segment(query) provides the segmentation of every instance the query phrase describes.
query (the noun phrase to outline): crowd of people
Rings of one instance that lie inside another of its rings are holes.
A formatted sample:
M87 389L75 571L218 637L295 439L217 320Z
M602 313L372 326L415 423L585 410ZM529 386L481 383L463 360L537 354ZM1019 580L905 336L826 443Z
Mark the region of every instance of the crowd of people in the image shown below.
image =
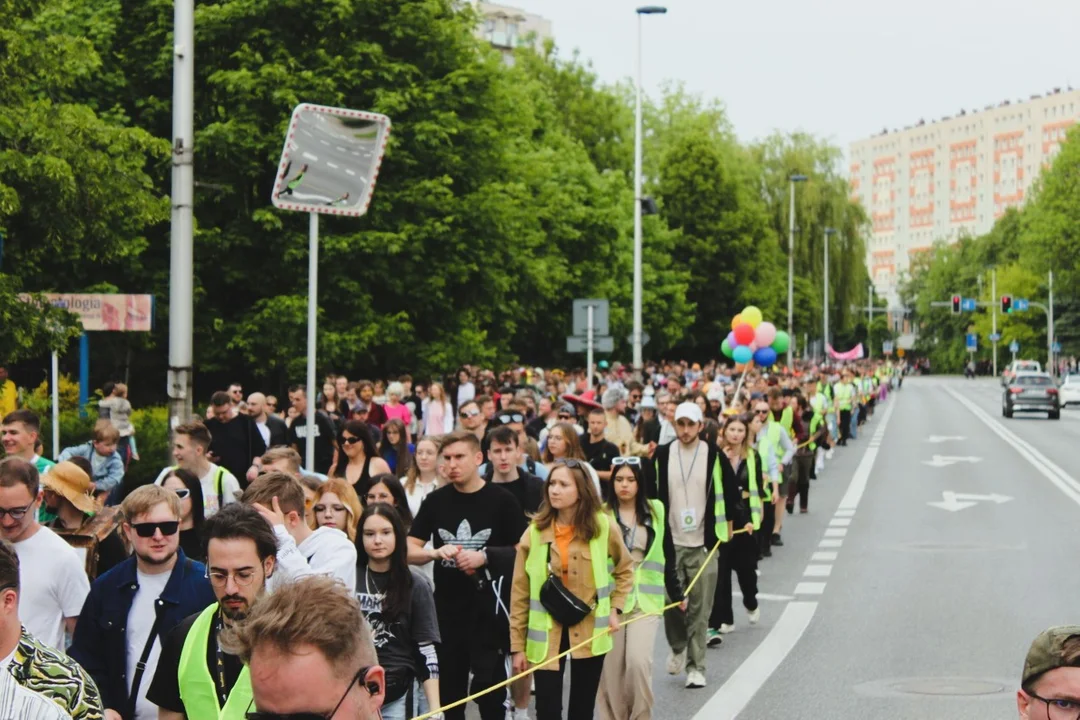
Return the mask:
M653 710L652 656L661 625L670 650L665 670L702 689L708 653L737 629L732 575L739 585L747 624L760 622L756 589L763 562L779 549L786 515L809 512L811 490L836 448L846 446L903 379L902 368L876 361L847 366L737 375L720 365L675 364L649 367L639 380L623 367L599 367L594 387L586 387L585 373L519 368L500 374L465 367L447 382L415 383L408 375L386 384L329 376L316 397L315 454L304 464L308 391L300 384L288 389L288 408L259 391L245 397L239 383L212 395L204 417L174 427L172 461L151 484L123 493L123 467L134 451L112 416L100 419L89 442L65 450L55 464L41 456L38 418L26 409L3 417L4 458L0 464L0 649L21 692L12 701L52 700L40 716L116 720L303 717L356 718L465 717L462 699L472 694L484 720L527 719L533 694L536 720L649 718ZM484 691L528 670L505 689ZM1025 677L1027 701L1040 699Z

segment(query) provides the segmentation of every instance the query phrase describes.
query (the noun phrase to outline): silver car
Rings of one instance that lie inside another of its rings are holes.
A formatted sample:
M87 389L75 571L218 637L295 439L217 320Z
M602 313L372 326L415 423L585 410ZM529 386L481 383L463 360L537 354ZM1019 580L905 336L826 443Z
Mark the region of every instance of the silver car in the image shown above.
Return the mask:
M1015 412L1046 412L1051 420L1060 419L1060 398L1058 388L1050 374L1042 372L1018 372L1009 379L1003 391L1002 406L1002 413L1005 418L1012 418Z

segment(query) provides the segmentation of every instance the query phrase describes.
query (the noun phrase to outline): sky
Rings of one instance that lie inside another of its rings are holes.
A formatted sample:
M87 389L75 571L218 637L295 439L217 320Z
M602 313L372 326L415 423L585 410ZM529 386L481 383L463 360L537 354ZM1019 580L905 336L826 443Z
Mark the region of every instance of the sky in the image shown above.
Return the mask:
M1076 33L1080 26L1080 3L1075 0L892 0L667 0L668 14L643 16L644 84L647 93L656 94L663 81L682 81L689 91L724 101L739 138L750 142L776 131L805 131L826 139L846 150L849 143L889 130L1009 100L1013 102L1059 87L1080 86ZM560 55L568 58L576 48L606 83L634 77L638 2L627 0L503 0L508 4L550 18Z

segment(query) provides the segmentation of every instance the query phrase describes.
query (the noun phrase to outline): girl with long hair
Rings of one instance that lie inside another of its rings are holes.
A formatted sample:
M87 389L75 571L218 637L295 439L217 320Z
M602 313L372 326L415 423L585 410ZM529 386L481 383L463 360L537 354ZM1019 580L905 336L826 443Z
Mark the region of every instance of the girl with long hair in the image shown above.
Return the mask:
M319 398L319 409L325 412L334 422L336 426L340 424L345 414L346 407L342 401L344 399L339 397L336 389L336 385L333 378L328 378L322 388L322 392Z
M371 503L360 516L357 546L357 598L364 616L370 625L379 663L386 672L386 691L381 713L383 720L404 720L415 715L413 709L406 707L406 697L415 680L421 681L428 706L439 707L439 668L435 645L441 641L431 586L409 567L407 560L407 532L396 509L385 503ZM423 667L417 675L416 657L423 657Z
M369 426L361 420L348 420L338 435L338 448L337 463L331 468L330 476L344 478L357 490L358 496L362 497L360 486L366 486L372 475L391 472L389 466L384 459L378 456Z
M734 528L745 531L734 535L729 542L722 544L718 552L719 572L707 636L707 644L712 647L720 644L722 635L735 630L732 604L732 571L736 573L750 625L756 625L760 619L760 610L757 598L757 578L758 544L752 533L760 529L766 497L763 492L765 475L761 457L751 445L752 417L748 415L730 416L721 431L719 460L725 477L733 477L741 503L727 510L727 516L732 519Z
M410 466L405 476L403 485L410 510L414 518L418 512L422 503L430 493L445 484L438 474L437 470L438 460L438 439L429 436L421 439L415 446L414 461Z
M390 472L402 476L406 475L412 461L412 454L415 447L408 439L408 433L405 424L402 420L396 418L388 421L383 428L383 436L379 444L379 456L385 460L390 469Z
M370 478L366 487L359 488L357 493L363 506L379 503L384 503L390 505L396 509L400 515L403 523L407 529L411 526L413 519L405 493L404 488L397 477L389 473L383 473Z
M309 526L313 529L328 527L339 529L347 535L349 539L355 541L357 524L363 508L353 487L342 478L330 478L314 491L311 510L308 514Z
M205 519L202 486L198 477L192 471L181 468L174 468L162 482L162 487L175 493L180 497L181 505L180 530L180 547L184 552L185 556L199 562L205 562L205 557L201 534Z
M567 422L558 422L550 429L546 439L542 460L547 468L552 469L559 460L573 459L581 461L585 470L594 484L599 495L600 489L599 477L594 469L587 461L574 425Z
M659 501L647 499L642 459L638 457L617 457L612 460L612 480L604 485L605 501L615 516L626 549L632 559L634 575L633 588L624 606L623 622L643 614L647 615L613 634L613 649L605 658L597 704L601 720L620 720L651 717L654 700L652 685L652 660L656 634L660 623L660 612L665 604L665 589L672 602L686 603L676 570L674 546L666 524L664 507Z
M568 720L591 720L605 656L614 645L607 630L618 631L620 614L634 585L632 562L615 519L605 512L583 461L569 458L557 462L546 483L544 502L518 544L512 589L510 630L513 671L517 674L570 648L571 630L576 638L593 638L592 643L572 652ZM565 660L541 668L535 675L537 720L561 720ZM555 620L549 607L541 599L543 586L561 580L564 590L592 609L576 624L567 628Z
M443 385L437 382L431 382L428 391L428 397L422 402L423 434L427 436L440 436L454 431L454 410Z

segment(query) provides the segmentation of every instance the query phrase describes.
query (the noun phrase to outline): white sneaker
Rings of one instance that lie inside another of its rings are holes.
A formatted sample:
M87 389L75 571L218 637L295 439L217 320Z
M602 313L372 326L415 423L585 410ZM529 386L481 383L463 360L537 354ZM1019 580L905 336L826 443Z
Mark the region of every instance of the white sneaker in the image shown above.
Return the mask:
M826 451L825 456L826 460L830 460L833 458L834 452L833 448L830 448Z
M686 650L677 654L672 651L669 654L667 662L667 672L671 675L677 675L682 673L685 667L686 661Z
M722 634L729 634L735 630L734 624L721 624L718 631Z
M688 672L685 688L704 688L706 685L706 681L704 676L700 671L692 670Z
M815 466L815 474L821 474L823 473L825 468L824 463Z
M748 612L748 618L750 625L757 625L760 620L760 606L754 610ZM516 717L515 720L519 720Z
M515 707L512 712L512 720L531 720L527 708L517 708Z

